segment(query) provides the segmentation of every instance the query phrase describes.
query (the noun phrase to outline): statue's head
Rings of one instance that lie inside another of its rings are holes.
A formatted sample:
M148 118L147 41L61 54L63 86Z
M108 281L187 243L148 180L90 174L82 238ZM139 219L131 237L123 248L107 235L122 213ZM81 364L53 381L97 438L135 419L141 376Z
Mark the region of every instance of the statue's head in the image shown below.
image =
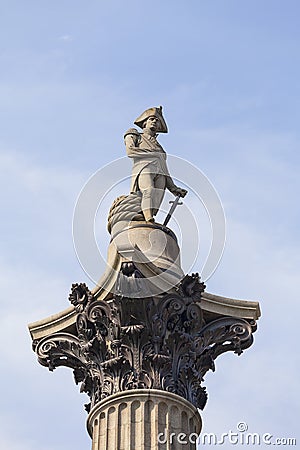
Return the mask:
M162 106L158 107L154 107L150 108L145 111L135 120L134 124L138 126L143 129L144 128L149 128L156 132L157 133L167 133L168 131L167 125L162 114Z
M154 132L157 133L162 128L161 125L160 119L155 116L150 116L143 122L142 127L144 129L149 129Z

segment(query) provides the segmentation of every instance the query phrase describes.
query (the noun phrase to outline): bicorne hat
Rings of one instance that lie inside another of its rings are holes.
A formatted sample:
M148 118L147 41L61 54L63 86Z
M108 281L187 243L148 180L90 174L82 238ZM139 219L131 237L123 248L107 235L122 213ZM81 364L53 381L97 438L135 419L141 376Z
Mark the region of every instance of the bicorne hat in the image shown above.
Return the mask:
M143 124L145 120L152 116L153 116L158 118L160 122L160 126L157 130L158 133L167 133L168 131L167 125L162 114L162 106L158 107L153 107L146 110L134 121L134 124L140 127L141 128L143 128Z

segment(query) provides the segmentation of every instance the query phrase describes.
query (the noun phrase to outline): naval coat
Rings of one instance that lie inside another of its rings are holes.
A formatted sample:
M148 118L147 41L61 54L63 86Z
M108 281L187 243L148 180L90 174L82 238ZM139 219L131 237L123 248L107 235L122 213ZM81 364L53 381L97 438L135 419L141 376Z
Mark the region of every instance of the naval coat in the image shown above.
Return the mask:
M138 180L141 173L150 173L154 178L158 175L162 175L168 178L171 178L167 166L166 160L167 156L166 153L155 137L145 133L138 133L137 130L133 130L136 132L125 135L125 141L127 156L132 159L133 163L131 186L131 192L139 192ZM166 186L167 184L167 179L166 180Z

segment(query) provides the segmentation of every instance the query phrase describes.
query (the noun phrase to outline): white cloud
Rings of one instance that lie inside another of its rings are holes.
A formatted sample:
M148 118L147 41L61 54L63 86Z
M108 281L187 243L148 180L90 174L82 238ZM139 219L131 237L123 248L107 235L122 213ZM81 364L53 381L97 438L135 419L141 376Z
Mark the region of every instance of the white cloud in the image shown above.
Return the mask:
M66 42L71 42L73 41L73 37L71 35L67 34L61 36L60 35L59 40Z

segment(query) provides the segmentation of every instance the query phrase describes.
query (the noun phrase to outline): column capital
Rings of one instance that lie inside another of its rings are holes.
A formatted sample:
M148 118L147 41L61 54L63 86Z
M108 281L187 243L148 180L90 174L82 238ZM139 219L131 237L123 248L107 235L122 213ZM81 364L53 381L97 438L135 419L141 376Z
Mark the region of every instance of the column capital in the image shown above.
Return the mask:
M152 389L170 392L180 396L198 408L203 409L207 400L206 388L202 385L205 374L209 370L215 371L215 359L221 354L227 351L233 351L239 355L252 344L256 324L254 320L232 317L203 315L202 300L205 286L200 280L198 274L186 275L174 292L147 298L133 298L117 296L105 301L97 299L89 290L85 284L74 284L69 298L76 311L76 331L72 333L64 332L53 333L33 343L40 363L52 370L60 366L66 366L73 369L76 383L81 385L80 391L88 394L91 402L86 406L87 412L105 398L121 392L139 389Z

